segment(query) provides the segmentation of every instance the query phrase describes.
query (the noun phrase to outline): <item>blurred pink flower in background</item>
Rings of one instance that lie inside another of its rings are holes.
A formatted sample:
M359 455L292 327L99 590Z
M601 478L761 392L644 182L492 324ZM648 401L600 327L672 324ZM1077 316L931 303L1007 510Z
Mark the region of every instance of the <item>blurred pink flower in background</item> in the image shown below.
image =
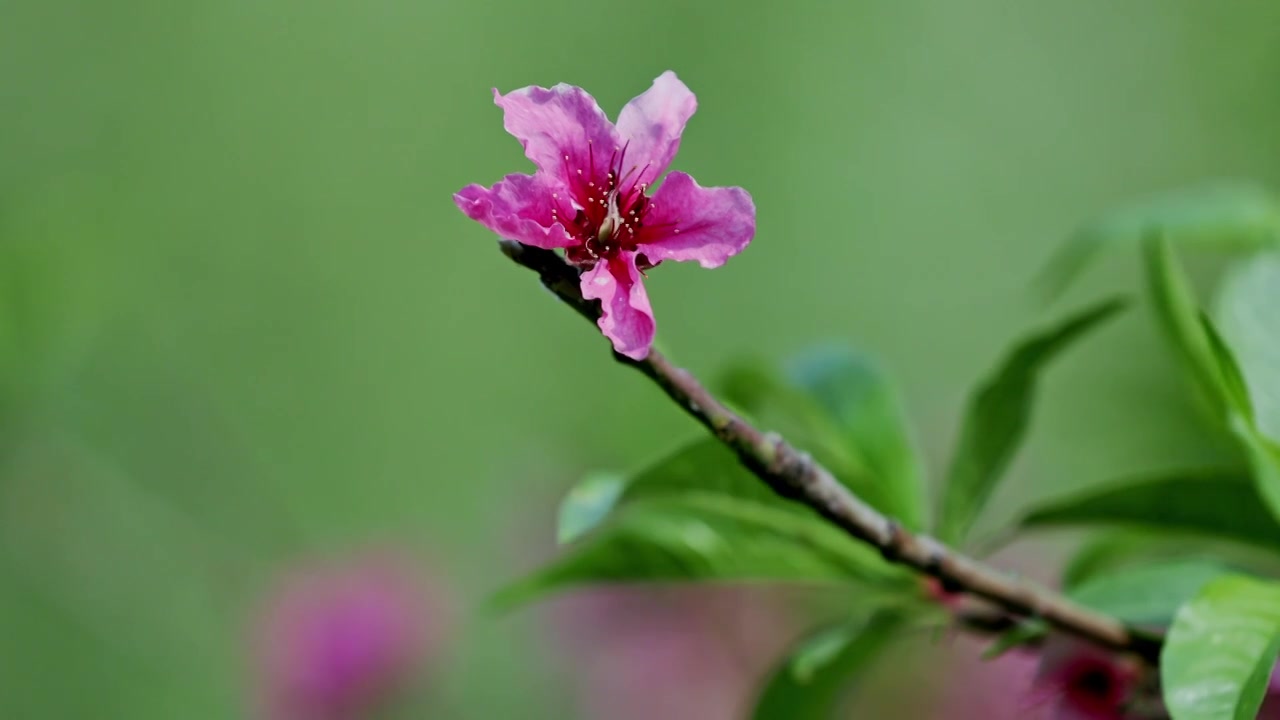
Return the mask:
M279 578L256 619L253 647L258 689L258 716L266 720L361 720L394 703L422 681L443 650L448 635L448 605L439 586L406 557L389 553L372 553L331 559L294 568Z
M928 672L941 682L927 683L935 689L922 691L936 693L929 703L930 708L923 717L956 720L1046 720L1051 717L1043 703L1030 698L1039 658L1035 652L1015 650L991 660L981 660L981 655L991 641L957 631L932 650Z
M693 586L606 586L579 591L557 602L552 610L559 639L569 655L580 718L616 720L734 720L748 716L759 686L804 627L779 588L708 585Z

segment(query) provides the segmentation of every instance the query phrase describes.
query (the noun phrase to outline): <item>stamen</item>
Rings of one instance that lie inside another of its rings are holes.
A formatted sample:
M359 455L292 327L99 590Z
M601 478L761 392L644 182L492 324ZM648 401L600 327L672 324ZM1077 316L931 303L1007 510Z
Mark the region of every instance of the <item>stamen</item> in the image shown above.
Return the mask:
M639 182L641 179L651 166L651 163L647 163L640 171L636 178L637 184L633 184L632 191L639 187L643 193L648 184ZM628 172L628 177L630 176L631 172ZM634 171L635 167L631 170Z

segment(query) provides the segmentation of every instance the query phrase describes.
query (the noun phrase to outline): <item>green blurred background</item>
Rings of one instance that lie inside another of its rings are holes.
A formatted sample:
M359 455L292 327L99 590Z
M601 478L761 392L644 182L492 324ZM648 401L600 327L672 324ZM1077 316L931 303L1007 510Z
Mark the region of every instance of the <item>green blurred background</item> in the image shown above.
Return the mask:
M451 192L528 168L488 92L565 81L591 90L610 116L666 69L674 69L700 99L676 165L708 185L744 185L758 203L759 234L747 252L716 272L665 265L649 281L662 344L680 361L708 376L745 351L779 359L814 342L837 337L877 354L900 379L934 469L943 464L964 392L1014 334L1047 316L1028 284L1055 244L1090 215L1149 192L1217 176L1280 181L1280 4L1157 0L1122 2L637 3L395 0L5 1L0 8L0 718L228 718L243 712L245 616L269 576L296 558L389 540L415 547L453 590L458 608L449 658L432 685L444 717L562 717L572 712L575 679L555 662L537 610L494 617L477 604L550 551L555 498L588 467L629 467L698 432L641 377L612 363L604 340L497 253L491 235L455 210ZM1147 319L1137 313L1112 326L1055 370L997 516L1014 502L1122 473L1212 458ZM1132 259L1118 256L1093 273L1066 303L1136 284Z

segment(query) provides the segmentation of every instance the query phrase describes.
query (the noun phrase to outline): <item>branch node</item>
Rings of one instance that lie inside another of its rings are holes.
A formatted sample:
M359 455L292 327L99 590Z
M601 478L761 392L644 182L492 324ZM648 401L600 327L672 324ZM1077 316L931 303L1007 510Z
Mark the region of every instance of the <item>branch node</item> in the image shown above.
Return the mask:
M897 562L902 556L901 545L905 531L899 522L891 518L886 518L884 538L879 548L882 556L889 562Z

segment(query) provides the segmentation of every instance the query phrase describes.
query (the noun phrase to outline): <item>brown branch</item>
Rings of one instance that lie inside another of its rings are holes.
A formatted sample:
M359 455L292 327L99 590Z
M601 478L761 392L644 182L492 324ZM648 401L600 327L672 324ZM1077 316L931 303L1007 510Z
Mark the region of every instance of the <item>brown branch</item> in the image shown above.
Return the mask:
M781 496L807 505L853 537L878 548L886 559L939 579L947 590L964 592L989 601L1016 618L1038 618L1060 630L1116 651L1135 653L1154 664L1158 657L1160 637L1126 626L1121 621L1080 606L1061 595L1023 579L1016 578L951 549L932 537L910 532L858 498L821 465L774 434L761 431L723 405L688 372L676 366L655 349L640 362L615 353L615 359L642 372L661 387L669 397L735 451L744 464ZM593 323L600 315L599 303L582 298L578 271L553 252L503 240L500 249L514 261L538 273L544 286Z

